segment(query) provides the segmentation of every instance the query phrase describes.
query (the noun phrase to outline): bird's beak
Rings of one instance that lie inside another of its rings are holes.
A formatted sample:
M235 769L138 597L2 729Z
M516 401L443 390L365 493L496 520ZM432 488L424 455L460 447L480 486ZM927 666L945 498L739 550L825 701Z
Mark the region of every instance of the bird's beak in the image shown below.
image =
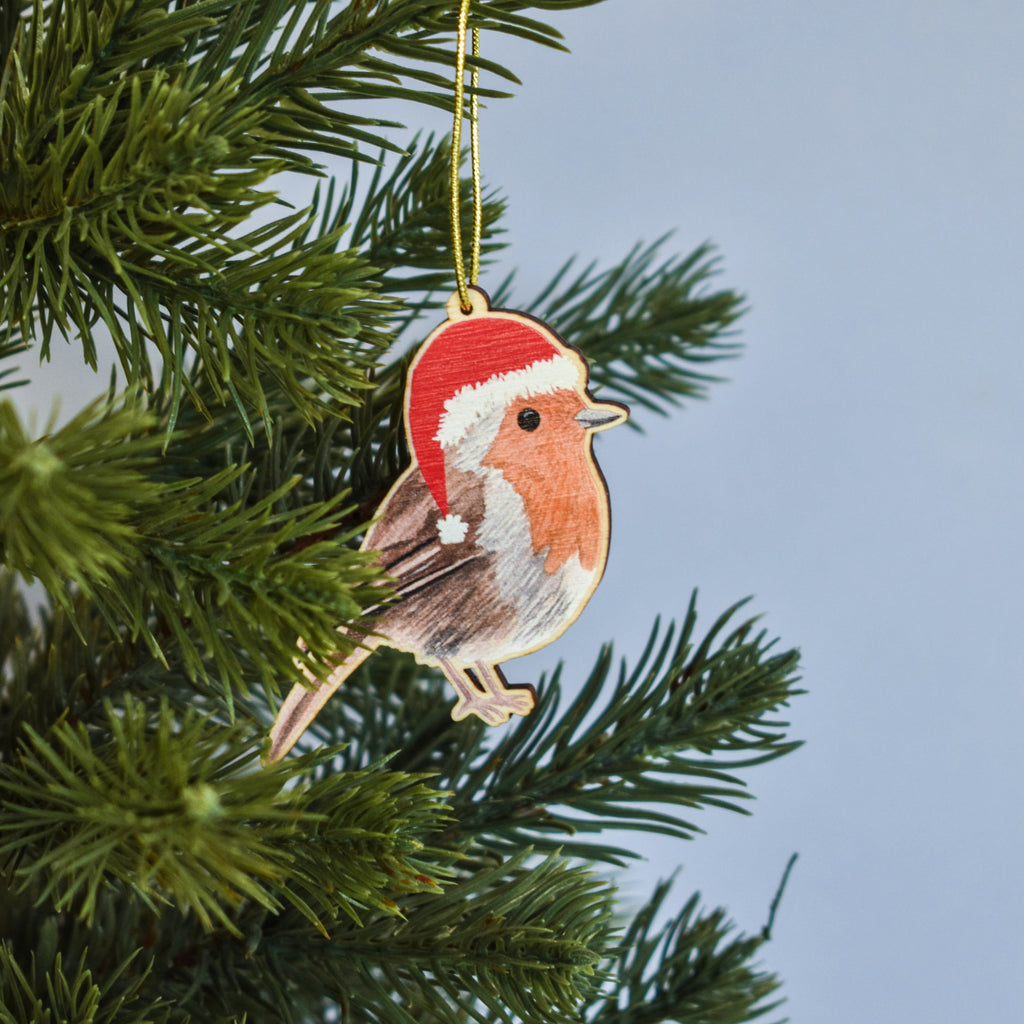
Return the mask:
M623 406L612 404L595 403L587 406L576 414L575 418L586 430L597 431L604 430L625 422L628 417L628 409Z

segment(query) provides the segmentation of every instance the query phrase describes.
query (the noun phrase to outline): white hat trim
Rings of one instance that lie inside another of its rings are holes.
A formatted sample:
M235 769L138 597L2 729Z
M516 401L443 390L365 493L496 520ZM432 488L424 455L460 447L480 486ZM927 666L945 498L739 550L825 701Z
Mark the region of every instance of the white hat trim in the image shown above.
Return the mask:
M577 360L557 353L549 359L537 361L522 369L495 375L481 382L464 386L445 402L445 413L440 417L439 427L434 439L444 447L450 447L462 439L476 423L496 409L503 408L513 400L575 387L579 384L582 369Z

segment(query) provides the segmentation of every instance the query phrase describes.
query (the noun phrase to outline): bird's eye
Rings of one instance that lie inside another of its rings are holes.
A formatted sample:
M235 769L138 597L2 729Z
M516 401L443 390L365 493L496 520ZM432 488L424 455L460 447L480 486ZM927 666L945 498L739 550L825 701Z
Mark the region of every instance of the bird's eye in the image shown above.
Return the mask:
M524 430L530 432L535 430L539 427L541 420L540 414L535 410L531 408L524 408L518 413L517 422L519 427Z

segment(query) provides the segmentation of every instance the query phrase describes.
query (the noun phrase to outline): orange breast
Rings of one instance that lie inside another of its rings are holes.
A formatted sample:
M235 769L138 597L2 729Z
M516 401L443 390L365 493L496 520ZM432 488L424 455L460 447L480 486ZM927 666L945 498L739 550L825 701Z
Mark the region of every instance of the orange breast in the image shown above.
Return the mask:
M607 492L593 459L590 436L573 417L585 406L580 396L571 390L516 401L509 408L483 464L499 470L521 497L529 518L531 542L535 555L547 550L544 567L546 573L553 574L576 553L584 570L602 569L607 552L609 525ZM521 429L517 416L524 407L540 413L540 424L533 432Z

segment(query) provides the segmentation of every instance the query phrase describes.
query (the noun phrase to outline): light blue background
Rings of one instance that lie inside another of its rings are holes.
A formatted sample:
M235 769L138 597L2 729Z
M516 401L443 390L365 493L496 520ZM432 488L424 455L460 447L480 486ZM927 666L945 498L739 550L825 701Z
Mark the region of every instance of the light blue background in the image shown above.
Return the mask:
M586 671L598 640L614 636L621 654L636 655L656 613L681 617L692 586L700 586L704 626L733 601L752 592L766 628L803 652L807 695L792 707L793 736L809 741L796 755L749 773L755 815L702 814L708 835L692 843L646 841L650 861L623 879L636 899L682 862L678 901L698 887L709 905L726 904L741 929L759 930L789 852L800 852L763 965L782 974L794 1023L1018 1022L1024 900L1021 878L1022 566L1024 350L1020 320L1024 242L1024 4L898 0L842 3L717 0L615 0L559 17L572 57L485 36L484 53L513 66L525 83L514 99L488 105L482 120L484 177L509 197L508 250L496 278L518 265L517 298L528 301L568 254L611 265L637 241L678 229L668 248L685 251L711 238L724 256L721 282L749 296L742 358L721 368L732 380L667 421L645 416L646 438L621 429L603 437L599 452L614 500L613 551L605 581L584 615L561 642L508 671L516 679L565 657L571 676ZM405 109L406 122L447 130L447 120Z
M508 231L524 285L542 281L566 253L613 261L635 241L674 227L680 251L711 237L723 253L723 282L748 294L752 310L742 323L746 353L723 370L732 380L666 423L646 418L647 438L616 430L600 446L614 507L613 551L606 578L586 614L554 651L585 667L594 636L615 636L634 655L655 612L681 616L690 587L699 585L706 622L736 598L753 593L767 629L802 648L807 695L792 706L793 733L808 745L782 761L750 772L754 817L704 814L708 835L690 844L651 843L651 862L634 873L630 891L681 862L680 895L699 887L709 904L725 903L742 929L758 930L789 852L800 854L763 962L783 976L794 1023L1020 1021L1024 907L1021 786L1022 644L1024 349L1020 315L1024 261L1024 4L887 1L840 3L645 0L610 3L559 19L573 56L532 53L516 66L525 84L517 98L484 112L484 168L513 201Z

